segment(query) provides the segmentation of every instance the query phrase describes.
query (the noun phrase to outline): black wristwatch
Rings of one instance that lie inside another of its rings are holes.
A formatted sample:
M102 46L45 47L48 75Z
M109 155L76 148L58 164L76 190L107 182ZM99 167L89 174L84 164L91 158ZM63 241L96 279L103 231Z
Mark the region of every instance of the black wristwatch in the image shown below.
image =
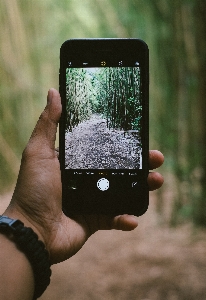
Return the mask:
M17 245L20 251L24 252L31 264L34 274L35 284L35 288L34 295L33 299L36 299L41 296L46 289L50 282L51 273L49 255L48 251L47 251L43 242L39 240L37 235L32 229L28 227L24 227L24 224L19 220L12 219L5 216L0 216L0 233L7 235L12 235L12 239Z

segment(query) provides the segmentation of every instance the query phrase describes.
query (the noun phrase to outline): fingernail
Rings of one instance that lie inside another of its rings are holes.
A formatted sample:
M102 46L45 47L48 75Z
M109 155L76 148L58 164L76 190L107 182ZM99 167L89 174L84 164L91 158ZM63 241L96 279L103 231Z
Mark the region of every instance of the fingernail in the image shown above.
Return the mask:
M49 89L47 97L47 104L50 104L52 100L53 96L53 89Z

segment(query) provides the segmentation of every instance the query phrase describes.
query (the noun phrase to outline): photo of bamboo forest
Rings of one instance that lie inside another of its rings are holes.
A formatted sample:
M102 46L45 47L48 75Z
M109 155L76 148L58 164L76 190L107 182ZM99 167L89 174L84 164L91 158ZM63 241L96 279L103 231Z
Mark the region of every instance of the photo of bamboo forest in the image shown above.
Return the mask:
M103 68L66 68L66 96L67 100L66 107L65 146L65 169L142 169L142 144L141 135L142 127L141 123L142 119L142 99L141 86L140 67L107 67Z

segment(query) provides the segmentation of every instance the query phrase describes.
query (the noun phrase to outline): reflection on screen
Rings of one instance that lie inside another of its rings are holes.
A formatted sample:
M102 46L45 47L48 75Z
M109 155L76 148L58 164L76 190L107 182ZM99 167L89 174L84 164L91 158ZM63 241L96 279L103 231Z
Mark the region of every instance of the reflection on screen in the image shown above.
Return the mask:
M141 81L141 73L139 65L138 67L121 67L87 68L66 68L66 112L65 137L65 169L142 169L142 140L141 136L142 126L142 104Z

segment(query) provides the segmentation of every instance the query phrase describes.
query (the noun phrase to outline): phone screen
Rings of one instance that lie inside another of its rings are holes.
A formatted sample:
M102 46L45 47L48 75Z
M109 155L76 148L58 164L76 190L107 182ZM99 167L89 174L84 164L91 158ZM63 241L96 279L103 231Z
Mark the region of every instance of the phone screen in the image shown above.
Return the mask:
M85 170L102 169L142 169L142 141L141 137L142 127L141 123L142 117L142 102L141 79L141 71L137 61L135 67L108 67L74 68L70 67L66 68L66 113L65 136L65 169L81 169ZM106 62L101 63L106 65Z

